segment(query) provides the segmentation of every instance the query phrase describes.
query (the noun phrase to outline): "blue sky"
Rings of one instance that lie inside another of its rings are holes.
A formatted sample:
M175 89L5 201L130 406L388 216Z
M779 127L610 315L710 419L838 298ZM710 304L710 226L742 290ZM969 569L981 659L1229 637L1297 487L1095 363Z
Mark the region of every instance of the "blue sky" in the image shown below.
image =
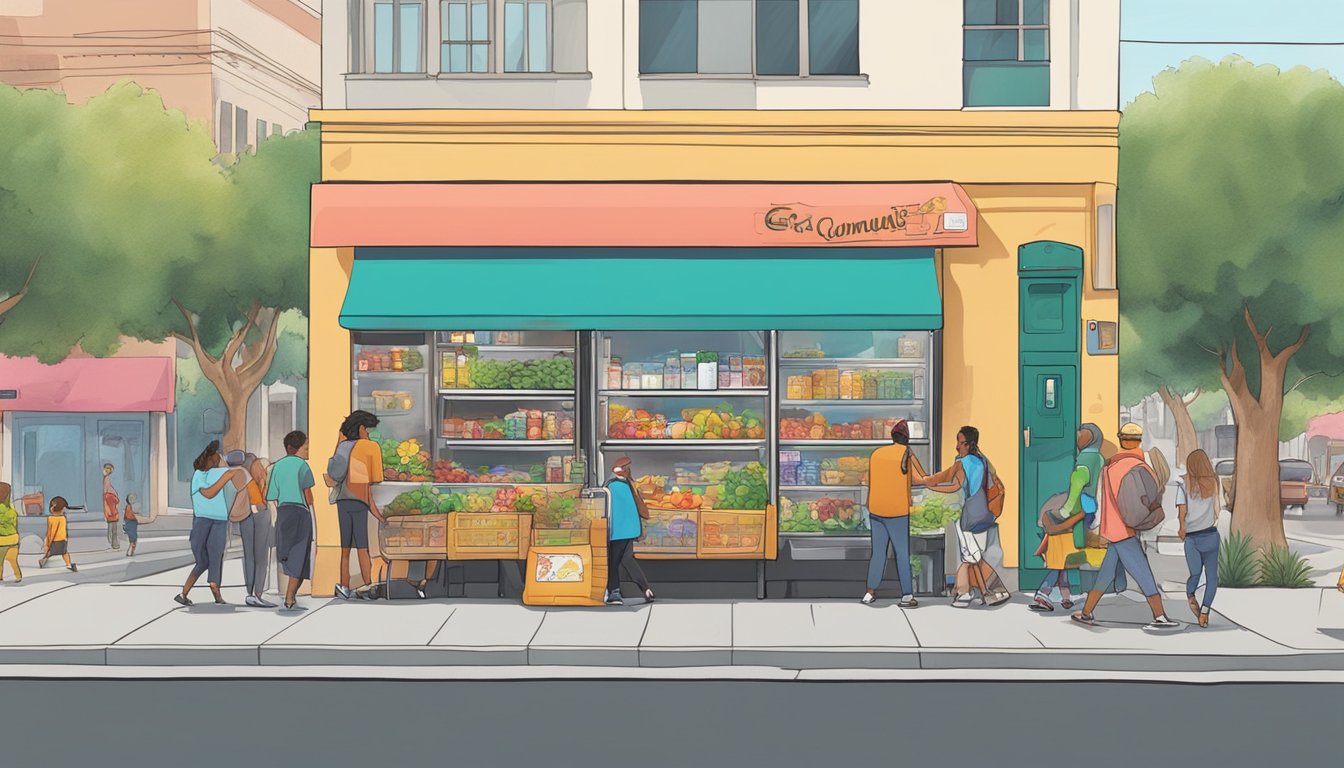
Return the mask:
M1344 42L1344 0L1122 0L1122 40L1233 41L1275 41ZM1285 69L1300 65L1328 70L1338 79L1344 79L1344 46L1148 45L1121 43L1121 106L1125 106L1143 91L1150 90L1153 76L1167 67L1175 67L1190 57L1200 56L1216 61L1234 52L1257 64L1272 64Z

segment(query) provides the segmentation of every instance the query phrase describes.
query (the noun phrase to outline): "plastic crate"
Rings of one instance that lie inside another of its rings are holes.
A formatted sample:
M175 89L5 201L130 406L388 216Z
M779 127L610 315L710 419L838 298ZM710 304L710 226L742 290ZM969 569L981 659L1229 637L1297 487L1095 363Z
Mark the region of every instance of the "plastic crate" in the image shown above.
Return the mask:
M525 559L531 539L532 515L513 513L449 513L448 518L447 543L447 557L453 560L493 559Z
M751 559L766 557L766 511L702 511L700 515L697 545L697 557L704 559L724 558L731 559Z
M697 508L693 509L668 509L648 506L650 518L642 523L644 534L635 547L636 554L661 555L679 555L694 556L697 551L697 538L701 511Z
M432 515L393 516L380 523L378 530L380 552L386 557L395 559L440 558L447 556L447 541L448 515L444 514Z

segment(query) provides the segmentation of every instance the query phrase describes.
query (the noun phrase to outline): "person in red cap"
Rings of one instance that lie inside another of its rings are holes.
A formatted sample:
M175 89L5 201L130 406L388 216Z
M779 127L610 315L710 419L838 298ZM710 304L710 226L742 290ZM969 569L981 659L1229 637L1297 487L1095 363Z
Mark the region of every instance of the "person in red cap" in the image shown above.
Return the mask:
M875 592L880 585L886 565L888 547L892 548L902 592L898 605L905 608L916 607L909 546L910 516L913 485L925 483L926 475L918 460L909 449L909 431L907 421L903 419L896 423L891 432L892 444L875 449L870 458L868 504L872 544L866 592L861 601L866 605L876 601Z

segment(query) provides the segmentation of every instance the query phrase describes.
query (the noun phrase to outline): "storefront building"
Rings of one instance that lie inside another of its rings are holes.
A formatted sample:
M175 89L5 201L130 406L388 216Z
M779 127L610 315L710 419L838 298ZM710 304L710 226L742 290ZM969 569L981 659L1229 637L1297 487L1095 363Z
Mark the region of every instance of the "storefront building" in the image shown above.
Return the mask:
M388 505L426 504L421 485L435 485L434 504L467 514L516 511L555 518L580 484L599 484L616 456L629 456L655 511L639 552L655 580L676 584L668 595L799 597L858 595L867 553L866 457L903 417L925 467L946 466L962 424L980 428L983 449L1010 490L999 533L1004 563L1029 587L1039 578L1035 508L1066 483L1077 424L1090 420L1112 435L1119 425L1113 209L1116 165L1118 4L1012 3L1016 16L1000 18L971 0L896 18L885 3L797 4L802 37L778 77L754 3L697 4L700 46L687 74L660 34L686 20L632 0L610 17L582 2L526 3L549 33L526 51L542 68L515 73L508 45L484 45L478 71L457 72L458 24L489 3L408 4L436 33L428 60L405 42L384 70L378 24L361 28L363 4L323 17L329 72L326 108L312 115L322 125L322 181L312 193L310 418L314 467L321 471L342 418L355 406L379 413L389 469L379 500ZM714 54L712 14L740 4L755 21L757 58L744 76L709 72ZM447 531L449 556L494 543L497 562L522 559L504 528ZM331 593L339 554L334 515L319 508L316 593ZM976 60L979 31L1010 32L1019 44L1014 65ZM473 561L467 594L495 594L487 561ZM941 529L943 509L919 504L914 528ZM504 2L481 26L522 19ZM924 573L923 592L941 589L941 573ZM1044 39L1044 63L1030 53Z

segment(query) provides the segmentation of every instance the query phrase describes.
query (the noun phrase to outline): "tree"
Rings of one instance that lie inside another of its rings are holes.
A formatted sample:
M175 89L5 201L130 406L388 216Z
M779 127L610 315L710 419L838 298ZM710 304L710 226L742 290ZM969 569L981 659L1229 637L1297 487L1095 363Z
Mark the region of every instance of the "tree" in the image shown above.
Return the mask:
M1344 87L1324 72L1299 68L1283 72L1232 56L1218 65L1197 58L1154 78L1154 91L1138 97L1122 118L1120 145L1121 308L1145 346L1157 347L1165 359L1188 367L1187 385L1225 390L1238 428L1234 529L1250 537L1258 547L1285 544L1279 505L1277 458L1285 395L1328 392L1344 351L1344 295L1333 278L1344 236L1344 143L1330 140L1344 123Z
M45 362L59 362L77 345L92 355L111 355L125 336L154 341L174 336L190 344L206 378L219 391L228 415L226 446L245 446L246 401L272 368L282 312L306 309L308 205L309 185L317 180L318 142L313 132L298 132L260 142L257 153L228 166L216 161L215 147L204 125L188 122L179 111L165 110L157 94L124 82L80 106L67 105L59 94L0 87L0 259L0 291L13 291L0 333L0 354L35 355ZM1 281L20 270L32 273L31 284L14 289Z
M1175 421L1177 438L1175 466L1183 466L1186 456L1197 447L1197 432L1189 410L1203 392L1197 384L1198 377L1192 375L1188 366L1177 365L1165 355L1163 348L1153 345L1144 345L1133 324L1122 316L1121 329L1121 349L1125 350L1120 362L1121 404L1131 408L1155 393L1160 397Z

